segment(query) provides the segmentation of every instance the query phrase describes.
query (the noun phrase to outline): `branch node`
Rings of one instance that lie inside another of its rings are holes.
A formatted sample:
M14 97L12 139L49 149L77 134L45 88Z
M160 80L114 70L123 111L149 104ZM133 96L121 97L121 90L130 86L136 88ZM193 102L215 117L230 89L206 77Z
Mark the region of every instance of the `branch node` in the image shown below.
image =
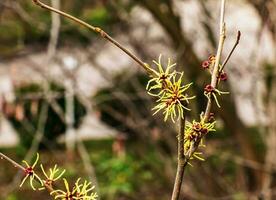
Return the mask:
M95 31L101 35L101 37L105 38L107 35L108 34L99 27L95 27Z

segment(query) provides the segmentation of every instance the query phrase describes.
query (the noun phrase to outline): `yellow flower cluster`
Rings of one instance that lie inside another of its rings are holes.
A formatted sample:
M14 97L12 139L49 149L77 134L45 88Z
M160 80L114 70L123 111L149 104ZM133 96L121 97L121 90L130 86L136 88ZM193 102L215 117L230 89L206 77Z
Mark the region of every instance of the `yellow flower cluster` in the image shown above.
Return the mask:
M55 164L54 168L50 168L49 170L49 174L48 175L44 169L43 165L40 165L41 169L43 173L46 178L45 180L39 177L39 176L35 171L35 167L37 164L39 160L39 155L38 153L35 162L31 165L29 165L24 159L23 163L27 166L26 167L24 171L24 175L25 175L20 185L21 188L24 183L29 178L32 189L34 190L38 189L34 186L34 180L40 184L40 185L39 189L42 190L46 188L48 188L46 189L52 188L49 190L53 192L49 193L52 195L54 199L63 200L96 200L98 196L97 193L93 192L94 187L91 182L85 181L82 183L79 181L82 179L78 179L72 188L70 188L68 183L66 179L63 178L64 183L65 187L65 190L59 190L61 189L54 190L53 188L54 182L58 180L62 177L65 172L65 170L60 170Z
M203 143L203 137L207 135L210 131L211 132L215 131L214 127L215 125L215 121L213 122L206 122L206 121L202 114L200 117L200 121L198 122L194 120L193 121L192 123L188 121L185 127L184 144L184 149L185 155L186 157L191 159L196 158L200 160L205 160L199 155L203 154L200 152L193 152L193 147L194 149L195 144L200 144L198 145L202 147L206 146Z
M51 191L51 195L53 195L55 199L64 200L96 200L98 196L96 193L92 192L92 191L94 188L90 182L85 181L84 183L80 184L80 179L78 179L73 188L70 188L68 183L66 179L64 179L65 191L61 190L54 190L52 193Z
M41 164L40 166L43 173L46 178L46 180L44 180L44 187L40 188L42 189L45 189L45 185L48 186L52 186L53 183L62 177L66 170L65 169L60 173L59 174L60 169L57 168L57 165L55 165L53 169L51 167L49 170L49 174L48 176L44 169L43 165Z
M153 96L158 97L157 104L153 109L155 114L162 110L163 110L164 118L165 121L170 117L174 123L175 119L184 118L184 114L185 110L191 110L187 106L190 100L196 97L192 96L188 96L187 91L193 83L187 84L183 84L183 73L178 72L170 70L177 64L172 64L169 58L166 69L163 68L162 63L162 56L160 55L158 62L152 61L158 66L158 71L151 69L155 76L148 82L147 87L148 94Z

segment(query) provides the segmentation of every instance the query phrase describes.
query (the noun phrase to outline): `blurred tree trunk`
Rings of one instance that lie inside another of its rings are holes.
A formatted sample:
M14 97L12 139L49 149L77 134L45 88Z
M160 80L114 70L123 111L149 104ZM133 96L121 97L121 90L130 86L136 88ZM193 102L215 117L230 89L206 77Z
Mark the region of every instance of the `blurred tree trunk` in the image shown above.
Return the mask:
M66 91L65 94L65 120L66 124L65 141L66 145L67 155L70 161L73 158L74 154L76 139L76 132L74 126L75 121L74 116L74 92L73 85L71 81L67 81L65 84Z
M274 69L272 73L273 74L267 74L267 76L272 78L271 82L269 83L268 90L268 97L267 108L266 112L268 116L268 120L267 133L265 133L267 148L265 160L265 167L264 165L265 173L264 171L263 176L262 194L263 194L265 199L269 200L274 199L273 192L274 191L270 189L275 187L275 173L274 168L276 165L275 155L276 153L276 79L275 66L270 66Z
M249 3L252 4L258 13L262 21L263 26L264 25L267 25L268 28L271 32L274 40L276 40L276 1L274 0L250 0Z
M152 1L144 0L135 0L147 9L154 17L160 24L168 34L170 38L177 55L178 59L178 64L185 67L185 72L186 78L195 83L194 86L194 91L196 94L198 101L198 107L203 110L206 101L203 97L203 85L202 80L206 80L205 73L201 69L201 64L199 59L193 50L192 43L184 34L181 27L181 23L180 18L173 8L172 1L168 0L150 0ZM236 112L236 107L234 101L233 96L230 95L225 97L222 104L224 109L216 109L219 113L224 121L226 127L235 137L240 146L240 150L244 158L258 162L262 160L259 158L253 143L249 136L248 131L246 127L239 118ZM248 184L251 191L259 189L261 180L260 178L260 174L257 170L249 169L247 171L249 175L253 177ZM228 89L230 89L229 85L226 83Z

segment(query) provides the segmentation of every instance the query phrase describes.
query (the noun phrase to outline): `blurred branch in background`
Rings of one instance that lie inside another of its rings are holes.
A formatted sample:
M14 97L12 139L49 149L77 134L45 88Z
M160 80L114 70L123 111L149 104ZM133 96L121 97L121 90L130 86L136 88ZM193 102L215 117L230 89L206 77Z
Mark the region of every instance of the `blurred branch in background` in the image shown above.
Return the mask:
M59 15L55 13L51 13L51 23L52 23L51 27L50 36L50 40L48 46L48 53L47 51L48 56L48 60L52 60L53 59L56 52L57 47L58 43L59 36L60 30L60 24L61 22L60 17ZM60 7L60 0L51 0L51 3L53 7L59 9Z

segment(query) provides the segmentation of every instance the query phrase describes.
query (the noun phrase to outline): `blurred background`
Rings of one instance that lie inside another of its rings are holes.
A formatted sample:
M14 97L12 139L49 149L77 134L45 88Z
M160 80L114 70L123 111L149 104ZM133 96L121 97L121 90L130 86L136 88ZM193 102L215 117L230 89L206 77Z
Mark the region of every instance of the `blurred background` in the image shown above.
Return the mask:
M72 182L79 177L89 179L94 183L101 198L109 200L170 199L176 168L176 138L177 126L170 122L164 123L162 115L151 116L155 99L147 95L145 88L148 78L144 72L129 57L94 33L54 14L35 6L31 0L0 0L0 150L19 162L24 159L30 161L38 151L41 156L41 161L47 168L56 164L67 169L66 177ZM206 162L194 161L185 174L183 191L184 199L232 199L236 200L251 199L276 199L276 77L276 0L233 0L227 2L226 17L227 35L223 57L225 58L234 44L238 29L242 32L241 42L226 68L229 80L223 84L222 90L229 90L231 94L220 99L222 110L213 106L217 123L217 131L209 135L206 140L207 148L203 149ZM217 47L220 0L45 0L45 3L61 9L78 17L93 25L101 27L144 61L150 64L162 54L165 60L170 56L177 64L177 69L185 72L185 82L194 82L191 93L198 97L190 104L193 110L188 114L190 119L196 119L204 109L206 102L202 89L211 80L207 73L201 69L201 62L207 59L210 54L215 54ZM49 199L47 192L33 192L28 186L17 189L22 177L9 163L0 160L0 199L6 200Z

